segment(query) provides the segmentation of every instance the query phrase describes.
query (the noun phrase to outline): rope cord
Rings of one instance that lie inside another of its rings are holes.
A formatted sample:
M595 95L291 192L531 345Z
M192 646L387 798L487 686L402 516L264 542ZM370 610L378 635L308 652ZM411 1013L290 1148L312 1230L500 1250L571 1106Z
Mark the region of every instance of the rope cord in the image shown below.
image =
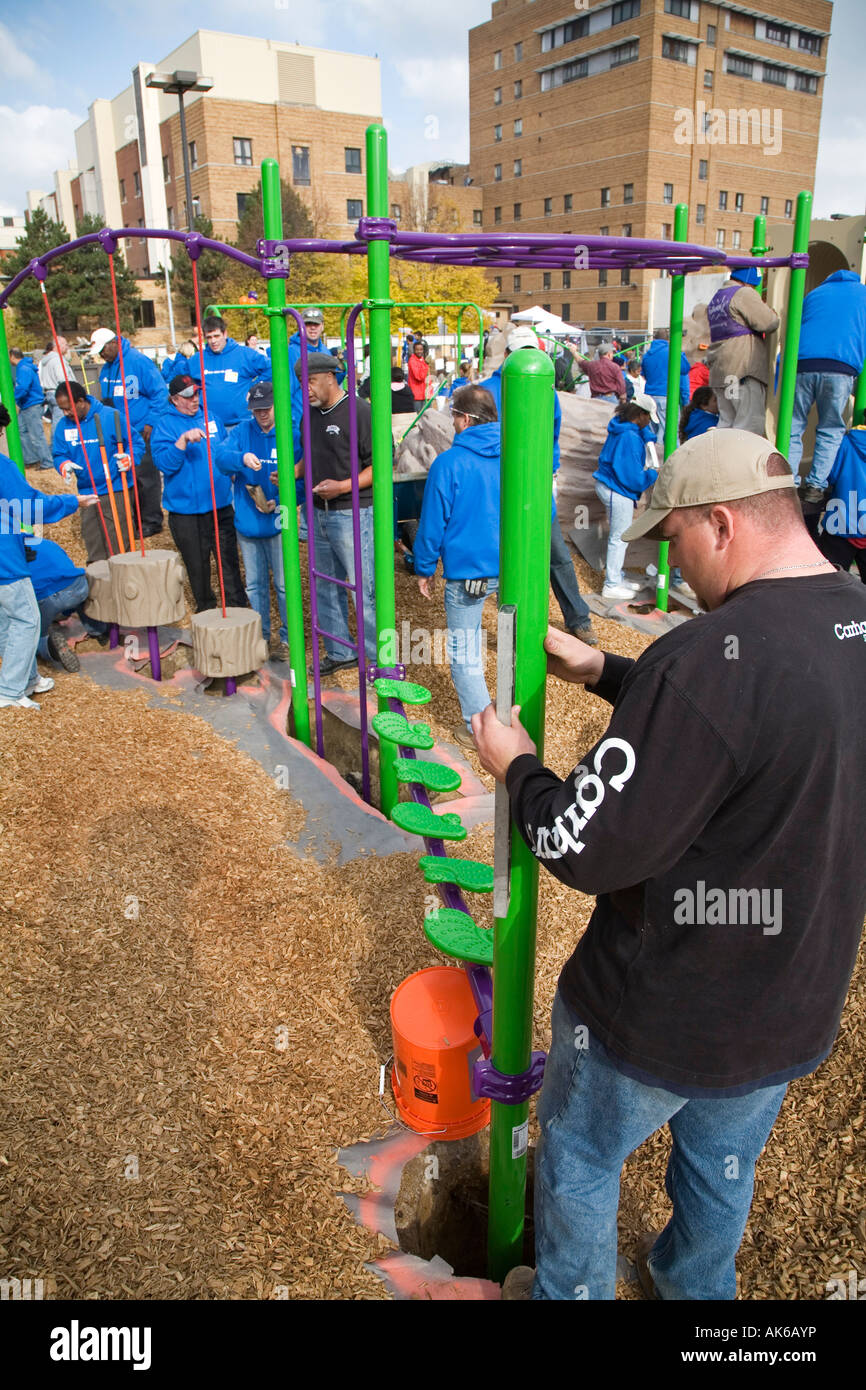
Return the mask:
M142 558L146 554L144 541L139 494L134 455L133 440L127 397L125 370L123 356L121 327L119 316L119 308L115 277L114 252L109 253L109 262L111 283L121 380L123 384L123 399L127 433L127 439L131 465L132 480L139 534L140 547ZM133 539L130 535L131 548Z
M219 520L216 499L207 402L204 359L203 353L204 349L196 259L191 258L191 266L195 305L196 328L201 380L202 407L204 416L206 442L215 530L215 548L219 581L222 616L226 617L226 604L219 532Z

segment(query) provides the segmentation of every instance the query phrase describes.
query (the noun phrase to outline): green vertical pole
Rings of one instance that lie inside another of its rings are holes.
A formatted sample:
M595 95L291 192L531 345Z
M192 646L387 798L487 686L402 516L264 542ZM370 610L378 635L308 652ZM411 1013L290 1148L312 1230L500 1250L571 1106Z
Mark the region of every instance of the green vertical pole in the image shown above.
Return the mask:
M864 424L864 413L866 413L866 363L858 378L855 394L852 418L852 427Z
M458 309L457 317L456 340L456 369L455 376L459 374L459 369L462 358L462 326L463 306Z
M784 344L778 402L776 444L778 451L787 457L789 451L797 366L807 270L803 268L791 268L790 275ZM797 198L793 244L793 253L808 253L812 203L812 192L801 191Z
M755 257L765 256L766 252L766 217L762 215L755 216L753 227L753 240L750 254Z
M24 473L24 462L17 417L17 409L14 397L14 383L9 355L5 321L5 308L0 313L0 397L10 416L10 422L6 429L6 437L10 456L20 470Z
M547 631L553 438L554 369L550 358L540 350L521 350L508 356L502 374L502 429L500 539L500 604L515 606L515 703L521 707L520 717L543 759L546 665L543 641ZM538 878L538 862L516 831L512 831L510 897L507 915L494 922L494 996L492 1060L497 1071L515 1076L528 1070L531 1054ZM491 1114L488 1249L489 1275L498 1283L522 1257L525 1200L527 1103L508 1105L493 1101Z
M303 611L292 434L290 369L288 355L288 329L285 315L277 311L268 315L274 397L281 526L281 539L285 584L288 641L290 650L292 708L295 738L309 746L311 742ZM281 241L283 234L281 191L279 165L274 158L262 161L261 171L264 235L266 240ZM279 310L286 306L286 281L281 278L267 279L268 308Z
M685 275L674 275L671 281L671 285L666 424L663 445L663 455L665 459L677 448L680 407L680 389L685 287ZM659 545L657 571L656 608L667 613L669 604L669 543L663 540ZM676 205L674 225L674 241L686 242L688 238L688 204Z
M393 454L391 420L391 390L390 293L389 244L386 238L369 241L367 253L370 351L370 399L372 410L373 517L374 523L376 612L379 665L388 665L393 655L393 635L396 631L393 514ZM388 218L388 198L387 134L382 124L372 124L366 129L367 191L367 213L369 217ZM397 748L386 739L379 744L381 810L387 817L398 798L398 786L394 764ZM379 711L387 711L387 699L379 698Z

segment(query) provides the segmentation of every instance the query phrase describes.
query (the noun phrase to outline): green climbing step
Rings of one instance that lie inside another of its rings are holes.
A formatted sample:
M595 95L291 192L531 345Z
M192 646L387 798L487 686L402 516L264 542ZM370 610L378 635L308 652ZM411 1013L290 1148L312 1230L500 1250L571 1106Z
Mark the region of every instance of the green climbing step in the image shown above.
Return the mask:
M429 790L442 793L456 790L461 786L462 776L458 771L444 765L427 760L397 757L394 762L394 768L398 781L402 783L419 783Z
M388 711L376 714L371 721L373 729L380 737L404 746L425 750L432 748L435 741L431 735L429 725L419 722L410 724L403 715Z
M455 909L441 908L430 913L424 920L425 935L437 949L454 958L476 964L492 966L494 937L492 930L479 927L468 914Z
M494 884L494 872L492 867L479 861L452 858L434 855L424 855L418 861L427 883L453 883L464 890L476 892L492 892Z
M431 838L456 841L461 841L467 837L467 830L462 824L458 815L451 813L436 815L431 808L412 801L397 803L392 809L391 818L400 828L411 833Z
M407 681L400 681L395 679L380 677L374 681L374 689L382 698L395 698L408 705L423 705L431 701L431 692L420 684Z

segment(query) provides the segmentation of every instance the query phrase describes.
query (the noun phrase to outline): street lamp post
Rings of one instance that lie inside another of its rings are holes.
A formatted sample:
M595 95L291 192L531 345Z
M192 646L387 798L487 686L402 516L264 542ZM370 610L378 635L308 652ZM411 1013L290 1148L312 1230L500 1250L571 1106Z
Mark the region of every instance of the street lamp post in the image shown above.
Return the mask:
M184 103L184 95L191 91L209 91L214 85L212 78L202 76L192 71L179 70L172 73L152 72L145 78L146 86L163 90L168 94L178 95L183 168L187 211L187 227L190 231L194 230L193 203Z

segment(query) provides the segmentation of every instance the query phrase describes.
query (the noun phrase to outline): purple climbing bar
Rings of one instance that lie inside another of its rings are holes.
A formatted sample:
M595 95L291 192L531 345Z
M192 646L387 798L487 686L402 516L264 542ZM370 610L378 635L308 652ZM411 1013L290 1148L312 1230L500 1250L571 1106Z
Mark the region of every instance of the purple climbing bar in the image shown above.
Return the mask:
M161 668L161 658L159 642L158 631L155 626L148 626L148 639L152 678L156 681L161 681L162 677Z

